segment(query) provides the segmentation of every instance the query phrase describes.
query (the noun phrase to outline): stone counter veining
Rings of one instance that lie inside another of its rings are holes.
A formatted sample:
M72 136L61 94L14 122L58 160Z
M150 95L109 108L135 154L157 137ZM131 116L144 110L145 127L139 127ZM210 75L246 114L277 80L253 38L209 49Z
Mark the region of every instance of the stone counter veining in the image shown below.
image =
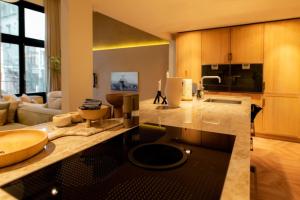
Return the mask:
M243 104L231 104L217 103L203 102L203 100L198 100L194 99L193 102L185 101L181 101L180 108L174 109L156 109L157 105L153 105L151 100L147 100L140 105L140 112L141 122L151 122L166 125L182 127L207 131L223 133L235 135L236 138L230 161L221 199L224 200L239 200L250 199L250 111L251 103L250 98L246 97L218 96L209 95L204 98L223 98L235 100L241 100Z
M237 199L250 199L250 155L250 98L240 97L242 98L234 97L219 96L215 98L237 99L242 101L242 104L230 104L202 102L204 100L182 101L180 107L175 109L157 109L158 105L152 104L153 100L148 100L140 102L140 122L151 122L161 124L195 129L236 135L236 139L231 158L222 194L222 199L228 200ZM8 167L0 169L0 186L10 182L67 157L111 138L128 130L124 128L119 128L103 132L88 137L78 136L71 136L59 138L48 143L45 149L37 155L21 163ZM14 199L0 188L0 200ZM35 127L39 129L47 129L47 124L43 124Z

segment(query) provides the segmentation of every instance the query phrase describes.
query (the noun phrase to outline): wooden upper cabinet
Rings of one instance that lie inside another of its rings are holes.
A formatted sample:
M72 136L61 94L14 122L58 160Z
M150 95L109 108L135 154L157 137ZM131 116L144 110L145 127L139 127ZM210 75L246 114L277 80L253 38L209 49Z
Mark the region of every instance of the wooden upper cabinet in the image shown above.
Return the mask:
M227 64L229 63L228 56L229 52L230 54L230 29L228 28L222 28L218 29L206 30L202 31L202 64Z
M194 83L198 83L200 81L201 75L201 31L195 31L193 32L181 33L176 36L176 76L186 78L192 78Z
M231 30L231 47L232 59L231 63L235 64L248 63L263 63L264 61L264 55L263 51L264 43L264 24L254 24L252 25L248 25L232 27Z
M265 23L264 50L264 73L265 89L265 93L295 94L300 94L300 19L296 19L292 20L288 20L275 22Z

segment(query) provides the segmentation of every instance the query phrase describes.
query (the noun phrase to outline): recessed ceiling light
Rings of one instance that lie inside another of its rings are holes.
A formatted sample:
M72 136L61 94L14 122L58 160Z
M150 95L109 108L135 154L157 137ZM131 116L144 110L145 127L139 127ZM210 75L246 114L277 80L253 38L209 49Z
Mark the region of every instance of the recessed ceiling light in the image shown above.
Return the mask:
M185 150L186 154L191 154L191 150L189 149L187 149Z
M54 197L55 196L58 194L58 190L54 187L53 189L52 187L51 193Z

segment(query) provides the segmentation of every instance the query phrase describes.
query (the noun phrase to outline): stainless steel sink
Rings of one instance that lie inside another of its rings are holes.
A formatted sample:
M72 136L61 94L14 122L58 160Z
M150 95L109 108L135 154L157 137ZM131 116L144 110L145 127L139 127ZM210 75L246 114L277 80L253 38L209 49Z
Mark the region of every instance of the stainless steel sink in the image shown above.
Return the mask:
M207 98L209 99L204 100L204 102L219 103L236 104L241 104L242 102L238 100L221 99Z

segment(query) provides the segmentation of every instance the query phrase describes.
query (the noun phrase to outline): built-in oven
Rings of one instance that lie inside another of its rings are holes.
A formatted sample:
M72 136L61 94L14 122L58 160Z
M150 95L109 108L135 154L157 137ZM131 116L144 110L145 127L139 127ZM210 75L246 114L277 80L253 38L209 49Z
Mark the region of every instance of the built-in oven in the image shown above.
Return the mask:
M203 83L205 90L213 91L238 92L254 92L259 93L263 92L263 64L221 64L217 65L202 65L202 76L218 76L222 79L220 84L217 79L205 79Z

